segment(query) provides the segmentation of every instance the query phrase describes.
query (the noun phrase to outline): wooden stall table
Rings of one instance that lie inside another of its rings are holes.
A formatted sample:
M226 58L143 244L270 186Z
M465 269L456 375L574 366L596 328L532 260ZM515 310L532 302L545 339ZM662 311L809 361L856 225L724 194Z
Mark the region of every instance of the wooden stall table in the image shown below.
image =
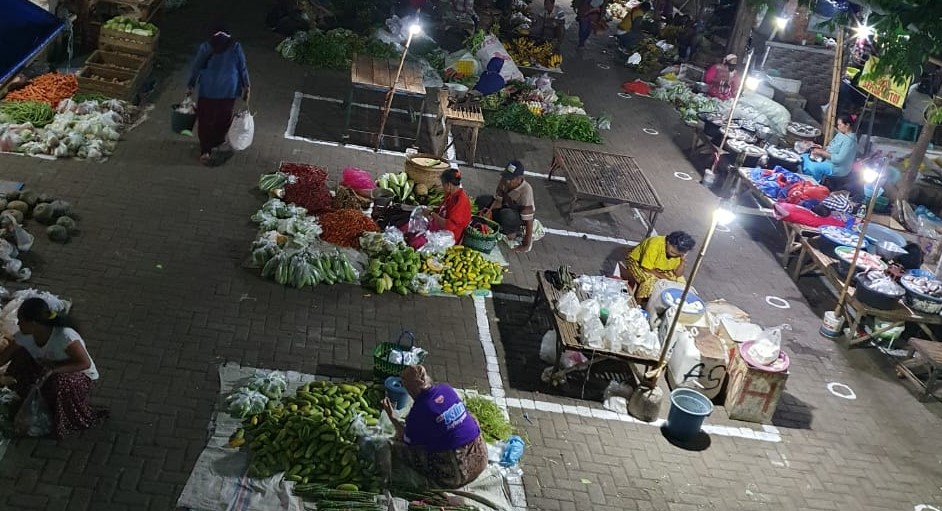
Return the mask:
M921 400L925 401L934 396L934 392L940 382L939 377L942 372L942 343L929 341L921 339L910 339L909 344L908 359L898 362L896 367L898 375L906 378L924 390ZM927 371L926 381L921 380L916 374ZM916 353L920 354L920 358L913 358Z
M479 130L485 126L484 116L479 103L470 104L452 105L449 99L448 91L444 89L440 92L440 103L442 106L442 113L446 126L446 130L450 130L457 126L470 129L470 154L467 164L471 166L475 166L475 159ZM453 135L451 142L445 148L443 153L456 142Z
M388 136L394 138L407 138L390 135L381 135L375 131L350 129L350 123L354 94L357 89L376 92L388 93L399 65L399 60L378 59L359 55L354 61L351 67L351 87L345 109L345 126L344 139L349 139L349 132L354 131L379 136ZM394 96L400 96L408 98L416 98L421 100L421 106L419 111L415 136L412 140L417 143L421 130L423 117L425 116L426 92L422 77L422 70L418 64L406 61L404 65L399 80L395 85ZM382 109L384 105L377 105L377 108Z
M653 232L658 214L663 211L663 206L655 190L633 157L600 152L561 147L554 149L554 157L548 179L557 171L564 171L571 198L569 217L601 214L623 207L631 207L648 212L648 229L645 238ZM579 202L588 203L592 205L579 208Z
M698 154L718 154L721 156L729 154L729 151L714 144L711 139L698 124L694 129L689 152L691 156ZM703 150L709 146L712 150L708 152Z
M658 357L637 356L622 352L613 352L608 350L592 348L582 343L579 324L565 320L556 310L558 301L564 293L547 280L544 271L537 271L538 286L536 299L530 313L530 319L541 305L545 304L556 328L556 358L550 381L554 381L565 378L567 374L584 370L590 370L592 365L607 360L617 360L625 363L633 373L638 382L644 381L644 373L657 365ZM563 353L568 350L575 350L587 355L590 360L567 369L563 369L561 364ZM577 289L576 294L581 302L588 298L582 291ZM627 297L631 305L637 306L629 292ZM639 370L634 364L642 366L644 370Z
M916 324L930 339L937 340L929 326L942 324L942 317L938 314L924 314L909 308L901 298L897 307L889 310L873 308L858 301L855 295L855 288L852 284L848 289L844 305L844 314L848 321L853 337L849 341L849 346L853 347L868 341L874 337L894 328L910 323ZM838 274L834 267L838 261L817 249L812 243L815 238L801 238L801 248L791 277L797 282L802 276L823 276L839 294L843 288L844 280ZM890 325L858 335L861 324L869 316L890 323Z

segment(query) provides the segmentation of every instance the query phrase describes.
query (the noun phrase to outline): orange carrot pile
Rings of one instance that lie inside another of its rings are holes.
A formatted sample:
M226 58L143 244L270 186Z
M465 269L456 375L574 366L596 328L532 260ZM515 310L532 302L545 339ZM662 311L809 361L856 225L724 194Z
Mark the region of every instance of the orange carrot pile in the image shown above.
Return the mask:
M37 101L49 103L54 109L60 101L72 97L78 89L78 83L75 74L47 73L32 79L29 84L22 88L9 93L3 99L7 101Z
M322 228L321 240L340 246L355 248L359 248L359 237L365 232L379 232L380 230L376 223L358 210L352 209L342 209L318 215L318 221Z

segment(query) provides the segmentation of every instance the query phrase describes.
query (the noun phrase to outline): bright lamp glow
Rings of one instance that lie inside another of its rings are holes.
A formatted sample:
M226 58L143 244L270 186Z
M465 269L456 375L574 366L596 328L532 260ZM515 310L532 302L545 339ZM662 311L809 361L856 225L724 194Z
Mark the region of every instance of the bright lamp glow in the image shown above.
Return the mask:
M780 30L784 30L787 26L790 20L787 17L780 16L776 17L775 22L776 27Z
M872 183L876 181L879 177L879 172L870 167L866 167L863 172L863 179L867 184Z
M414 23L409 26L409 32L411 35L415 35L419 34L422 30L421 26L418 23Z
M864 40L870 37L875 33L873 28L867 25L857 23L859 24L853 28L855 35L858 40Z
M761 82L761 80L754 76L747 76L745 80L745 85L747 89L752 90L756 90Z
M735 217L734 213L728 209L724 207L718 207L714 212L714 221L719 225L727 225L732 222Z

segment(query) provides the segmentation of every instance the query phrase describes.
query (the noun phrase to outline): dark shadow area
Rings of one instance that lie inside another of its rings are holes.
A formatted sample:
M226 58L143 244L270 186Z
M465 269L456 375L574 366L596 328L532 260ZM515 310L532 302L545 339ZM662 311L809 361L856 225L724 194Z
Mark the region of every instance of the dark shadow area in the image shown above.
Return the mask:
M294 133L295 136L316 140L347 143L374 148L376 142L374 132L378 132L381 121L381 110L370 106L383 105L383 94L359 92L354 97L354 106L347 112L344 104L333 100L315 99L306 97L302 100ZM432 147L427 124L419 115L422 107L421 100L410 100L397 96L394 100L385 128L382 149L402 152L416 144L415 137L418 122L423 121L417 144L420 148ZM348 113L350 118L348 131L345 120ZM343 140L344 132L349 135L349 139Z
M787 392L783 392L775 413L772 418L772 424L778 427L782 427L796 429L810 429L813 421L813 407Z
M701 431L695 436L688 440L681 440L673 437L669 434L666 423L659 428L662 435L671 445L687 451L696 452L704 451L710 447L712 443L711 437L706 433Z
M331 364L317 364L316 375L332 379L345 380L356 380L369 381L374 380L373 370L356 368L348 366Z
M554 386L543 382L541 377L545 369L551 366L540 358L542 340L546 332L555 328L546 306L540 306L532 313L534 292L514 286L500 286L495 290L494 307L498 321L500 337L505 353L506 363L514 369L508 372L509 387L520 391L535 392L584 400L601 401L605 389L611 381L634 382L631 371L624 362L609 360L597 362L591 368L570 372L564 383ZM514 299L505 296L513 295Z

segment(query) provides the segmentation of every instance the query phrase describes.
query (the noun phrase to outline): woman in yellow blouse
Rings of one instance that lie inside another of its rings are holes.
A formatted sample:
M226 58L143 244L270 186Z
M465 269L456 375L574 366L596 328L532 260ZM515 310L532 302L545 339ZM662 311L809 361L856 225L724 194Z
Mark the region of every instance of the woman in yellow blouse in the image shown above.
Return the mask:
M647 238L629 252L625 262L625 269L622 273L622 277L633 282L637 285L634 297L640 302L645 302L650 296L657 281L663 279L679 282L684 282L686 255L695 247L695 241L690 235L682 231L676 231L664 236L656 236Z

